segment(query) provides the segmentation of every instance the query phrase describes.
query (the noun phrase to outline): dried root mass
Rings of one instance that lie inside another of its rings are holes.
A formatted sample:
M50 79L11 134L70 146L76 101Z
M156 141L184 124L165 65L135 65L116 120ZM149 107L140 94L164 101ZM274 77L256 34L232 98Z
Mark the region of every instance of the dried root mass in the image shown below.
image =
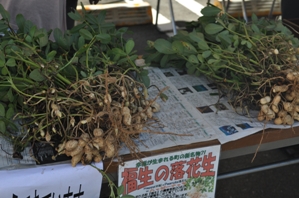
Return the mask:
M293 125L295 121L299 121L299 80L299 73L293 71L291 69L284 71L284 80L277 84L273 85L271 90L268 95L260 99L260 103L261 107L258 117L258 121L269 121L273 120L275 124L280 125Z
M150 100L147 95L147 89L142 83L138 82L126 75L118 73L106 73L89 79L81 80L76 83L71 85L68 89L59 89L57 90L53 87L43 92L36 97L33 94L25 99L25 103L35 110L29 114L25 114L21 115L36 122L27 124L28 132L26 139L36 141L45 141L55 147L58 155L65 154L72 157L72 165L75 166L79 161L87 165L93 161L98 162L105 158L112 158L118 156L118 151L123 144L129 148L132 154L137 155L138 148L133 139L143 132L144 127L150 124L149 119L157 124L158 120L153 117L153 113L160 111L160 106L154 99Z

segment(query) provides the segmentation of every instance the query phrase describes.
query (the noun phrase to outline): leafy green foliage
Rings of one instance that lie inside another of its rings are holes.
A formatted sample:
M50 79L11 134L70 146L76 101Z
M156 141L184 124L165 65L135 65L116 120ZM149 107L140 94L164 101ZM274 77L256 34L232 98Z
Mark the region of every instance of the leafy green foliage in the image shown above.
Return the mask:
M191 178L190 178L186 180L186 182L185 186L190 190L192 188L196 188L198 191L199 192L203 193L208 192L213 192L214 188L214 177L210 176L205 177Z
M56 29L48 31L42 28L40 29L30 21L25 19L23 15L19 14L16 16L17 30L13 30L10 25L10 16L0 3L0 13L2 17L0 21L0 31L5 35L0 38L0 108L1 112L0 117L0 133L11 139L15 138L16 131L10 120L14 115L24 113L19 111L28 108L26 105L27 101L22 101L21 95L30 95L38 97L45 90L52 87L58 89L66 89L74 83L82 79L94 77L107 71L111 72L134 73L138 79L149 85L149 81L148 74L143 67L136 66L134 61L137 59L134 40L130 40L126 41L123 37L128 28L121 28L117 29L114 24L105 22L105 12L100 12L97 16L91 13L87 12L82 4L82 14L77 11L69 13L70 17L79 23L76 26L64 33L60 29ZM51 34L54 38L54 40L49 39Z
M297 72L296 61L298 56L296 50L299 45L299 40L293 35L289 29L282 24L282 21L263 18L259 18L253 14L250 23L237 19L222 11L213 5L209 5L201 10L203 16L199 17L197 21L193 21L189 23L189 31L179 31L178 34L168 39L158 39L155 41L148 41L148 48L145 56L146 62L153 66L184 68L189 74L204 75L219 85L219 90L225 93L230 92L233 96L246 98L250 103L254 103L257 99L256 95L262 95L265 90L269 89L268 84L278 83L273 76L277 76L283 71L293 67ZM275 48L279 53L274 53ZM271 78L270 82L264 83Z

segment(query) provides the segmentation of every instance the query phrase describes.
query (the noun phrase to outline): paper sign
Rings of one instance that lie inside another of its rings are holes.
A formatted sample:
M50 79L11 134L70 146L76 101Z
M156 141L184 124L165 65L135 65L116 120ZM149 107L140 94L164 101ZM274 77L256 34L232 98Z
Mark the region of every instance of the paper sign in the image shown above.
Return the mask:
M70 162L52 165L39 165L34 167L7 169L0 169L0 190L1 194L0 197L7 198L96 198L100 197L100 194L102 182L102 174L95 168L89 165L82 166L84 165L79 164L75 167L71 166ZM103 169L103 162L94 164L100 169ZM26 165L21 166L26 167Z
M143 157L142 161L136 160L129 161L124 163L124 166L119 166L119 174L118 178L119 184L124 186L124 194L134 195L137 198L152 198L157 197L161 198L166 197L191 198L200 197L211 198L215 197L215 193L218 167L220 154L220 145L208 147L193 149L170 153L144 158Z

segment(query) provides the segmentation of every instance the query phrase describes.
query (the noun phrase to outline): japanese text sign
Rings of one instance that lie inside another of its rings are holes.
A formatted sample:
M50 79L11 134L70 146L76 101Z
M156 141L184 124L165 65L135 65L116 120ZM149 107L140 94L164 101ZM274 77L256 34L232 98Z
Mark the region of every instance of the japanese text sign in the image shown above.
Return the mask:
M94 198L99 197L103 178L101 173L98 170L91 166L78 164L76 167L72 167L69 162L68 163L49 165L42 165L24 168L4 169L0 169L0 190L1 194L0 197L11 198ZM94 164L100 169L103 169L103 162Z
M124 186L124 194L134 195L137 198L151 198L155 197L160 198L167 197L190 198L199 198L197 197L213 198L215 194L216 183L218 166L220 154L220 145L194 149L193 149L170 153L144 158L141 160L133 160L124 163L124 166L119 166L119 174L118 178L119 184Z

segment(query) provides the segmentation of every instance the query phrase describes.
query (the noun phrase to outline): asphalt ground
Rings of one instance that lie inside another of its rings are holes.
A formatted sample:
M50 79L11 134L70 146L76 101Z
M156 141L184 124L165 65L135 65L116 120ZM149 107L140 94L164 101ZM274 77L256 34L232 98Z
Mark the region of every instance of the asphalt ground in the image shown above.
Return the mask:
M216 198L295 198L299 197L299 186L298 182L299 174L299 164L295 164L248 174L247 174L225 179L218 180L216 186ZM264 165L270 163L296 158L298 158L299 152L299 145L291 147L281 148L267 151L259 152L252 163L252 160L255 154L250 154L223 160L220 160L218 170L220 175L229 172ZM157 26L153 24L146 24L134 26L128 26L129 30L134 33L126 35L129 38L134 39L137 52L142 55L145 51L147 39L153 41L159 38L166 38L172 34L171 21L169 5L169 1L163 0L165 1L161 1L160 10L161 15L157 18L160 20ZM205 7L206 1L204 0L172 0L176 24L182 28L183 28L185 22L196 20L200 15L200 8ZM146 0L153 7L153 21L155 21L155 12L157 1L155 0ZM107 189L103 185L101 198L107 196ZM89 4L89 0L83 0L83 4ZM189 3L191 8L185 5ZM160 30L162 26L163 31Z

